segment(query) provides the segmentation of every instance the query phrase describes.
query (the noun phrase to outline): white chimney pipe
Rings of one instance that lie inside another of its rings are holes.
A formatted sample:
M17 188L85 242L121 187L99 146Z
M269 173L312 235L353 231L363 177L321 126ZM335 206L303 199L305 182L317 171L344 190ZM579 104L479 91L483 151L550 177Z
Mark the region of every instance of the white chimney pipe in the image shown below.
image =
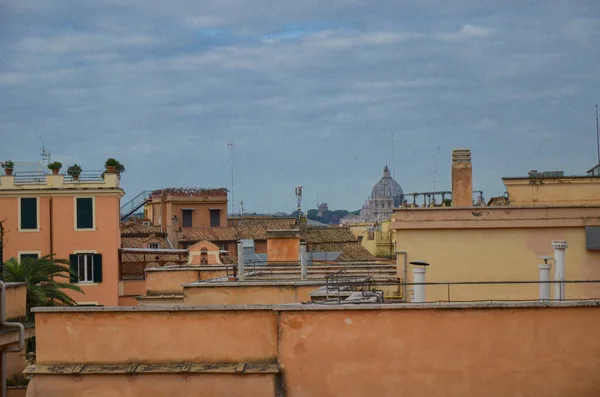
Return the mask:
M565 251L568 246L567 241L552 241L552 246L554 249L554 255L555 265L554 280L557 281L554 285L554 300L563 300L566 298L565 291L565 255Z
M244 259L244 253L243 244L240 240L237 244L238 258L238 279L239 281L243 281L245 280Z
M425 292L425 285L419 283L425 283L425 279L426 267L430 265L426 262L418 261L414 261L409 263L413 266L413 282L415 283L414 288L413 303L422 303L426 301Z
M300 254L301 274L301 279L303 280L307 280L307 270L306 249L306 244L305 242L301 242L300 247Z
M544 259L544 263L538 265L539 271L539 278L540 282L539 293L539 300L551 300L551 290L550 277L551 265L547 262L553 258L549 257L542 257L539 259Z

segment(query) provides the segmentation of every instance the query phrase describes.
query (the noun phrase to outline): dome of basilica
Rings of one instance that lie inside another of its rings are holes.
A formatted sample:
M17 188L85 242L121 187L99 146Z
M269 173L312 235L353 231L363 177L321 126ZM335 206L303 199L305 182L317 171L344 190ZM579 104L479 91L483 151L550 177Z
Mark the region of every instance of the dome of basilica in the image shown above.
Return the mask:
M398 183L392 178L388 167L386 166L384 170L383 177L375 185L372 190L371 199L383 199L381 198L389 199L393 199L394 207L398 207L402 204L404 197L403 191L399 183Z

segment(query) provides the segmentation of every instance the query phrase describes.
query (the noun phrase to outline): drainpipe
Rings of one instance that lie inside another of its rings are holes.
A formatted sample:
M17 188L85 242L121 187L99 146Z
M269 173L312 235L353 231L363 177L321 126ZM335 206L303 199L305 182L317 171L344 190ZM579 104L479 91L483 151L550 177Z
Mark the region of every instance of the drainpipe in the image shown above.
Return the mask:
M238 256L238 280L240 281L244 281L245 279L244 262L244 258L243 243L239 240L237 244Z
M403 272L404 276L403 283L404 283L403 288L403 300L408 303L408 286L406 285L407 281L408 272L407 267L407 252L405 251L396 251L396 254L400 254L403 255L404 261L404 268Z
M550 279L551 264L548 263L548 260L552 260L554 258L547 256L543 256L538 259L543 259L544 263L538 265L539 271L539 278L540 282L539 293L539 300L551 300L551 284L549 283Z
M23 324L16 322L6 322L6 287L4 282L0 280L0 326L11 328L18 328L19 332L19 348L13 347L4 349L1 353L1 382L2 391L1 396L6 396L7 394L6 380L7 360L7 352L19 352L23 350L24 346L24 336L25 330Z
M49 254L54 255L53 234L53 200L51 196L49 199L49 238L50 250Z
M554 299L559 300L563 300L566 298L565 291L565 251L568 246L567 241L556 241L556 240L551 242L554 249L555 267L554 280L558 282L554 284Z
M409 263L413 266L414 290L414 294L413 303L423 303L426 301L425 292L425 285L419 283L425 283L425 277L426 269L429 264L425 262L421 261L414 261Z
M307 280L307 271L306 250L306 243L301 241L300 246L300 253L301 273L301 279L303 280Z

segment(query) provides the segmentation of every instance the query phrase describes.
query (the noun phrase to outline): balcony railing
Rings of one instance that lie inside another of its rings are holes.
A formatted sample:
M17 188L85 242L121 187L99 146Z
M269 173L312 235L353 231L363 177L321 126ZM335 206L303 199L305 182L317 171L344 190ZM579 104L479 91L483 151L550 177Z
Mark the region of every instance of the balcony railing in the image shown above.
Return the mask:
M29 171L27 172L18 172L14 173L15 180L15 184L46 184L46 176L50 174L49 172L41 171ZM77 181L71 176L64 174L64 182L103 182L103 178L104 170L83 170L80 175Z

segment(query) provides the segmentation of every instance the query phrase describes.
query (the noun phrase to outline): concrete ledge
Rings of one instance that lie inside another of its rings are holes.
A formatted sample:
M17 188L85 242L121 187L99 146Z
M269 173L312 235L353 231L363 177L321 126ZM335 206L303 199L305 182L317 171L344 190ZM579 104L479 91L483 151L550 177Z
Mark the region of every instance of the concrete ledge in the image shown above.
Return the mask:
M246 363L160 363L146 364L142 363L124 364L37 364L28 366L22 373L30 375L41 374L65 375L108 374L162 374L185 373L208 373L231 374L278 374L280 371L278 364Z
M211 281L209 280L183 284L181 285L185 288L200 287L254 287L258 286L265 287L292 286L321 286L325 285L325 280L318 281L310 280L305 281L297 280L299 281L291 280L281 280L283 281L268 279L270 280L235 281ZM253 277L247 274L246 277Z
M43 307L35 308L31 311L38 313L65 313L74 312L78 313L89 312L151 312L226 311L319 311L346 310L412 310L435 309L496 309L545 308L600 307L600 299L588 300L546 301L497 301L475 302L442 302L420 303L372 304L354 304L322 305L318 303L274 305L217 305L211 306L205 305L141 306L106 307Z

